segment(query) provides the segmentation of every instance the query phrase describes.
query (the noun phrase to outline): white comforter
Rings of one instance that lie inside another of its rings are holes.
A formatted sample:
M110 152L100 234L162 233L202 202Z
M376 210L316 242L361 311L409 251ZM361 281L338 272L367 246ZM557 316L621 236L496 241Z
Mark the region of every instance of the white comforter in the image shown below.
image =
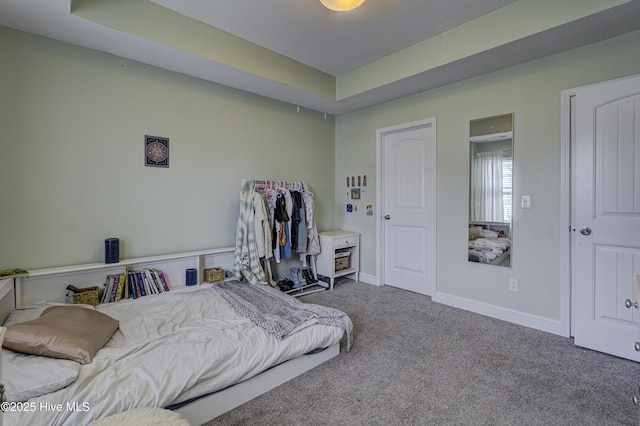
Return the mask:
M341 339L344 331L338 327L319 325L305 328L292 336L279 341L249 320L239 316L225 300L207 287L188 292L175 292L98 306L97 309L120 321L120 328L106 346L97 353L92 363L83 365L75 382L65 389L27 401L35 411L4 413L4 425L84 425L95 419L138 407L163 407L185 401L223 388L251 377L270 367L318 348L332 345ZM77 410L68 410L69 404L76 406ZM57 411L58 403L64 408Z
M478 238L474 240L469 240L468 244L470 256L477 258L481 262L485 261L489 262L495 259L505 251L510 248L510 240L506 238L486 238Z

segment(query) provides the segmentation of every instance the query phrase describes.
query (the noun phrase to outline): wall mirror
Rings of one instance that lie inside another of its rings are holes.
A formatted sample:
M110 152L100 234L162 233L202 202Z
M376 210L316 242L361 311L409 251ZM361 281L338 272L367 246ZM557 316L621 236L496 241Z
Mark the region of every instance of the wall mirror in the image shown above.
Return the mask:
M470 170L468 259L472 262L510 267L512 263L512 214L513 188L512 184L513 144L513 114L509 113L470 121Z

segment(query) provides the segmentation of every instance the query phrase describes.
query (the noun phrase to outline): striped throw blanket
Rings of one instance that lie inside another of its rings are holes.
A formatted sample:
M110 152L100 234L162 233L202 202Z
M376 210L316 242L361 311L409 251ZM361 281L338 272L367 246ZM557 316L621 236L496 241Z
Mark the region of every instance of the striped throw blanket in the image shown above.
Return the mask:
M347 339L345 351L350 351L353 325L348 315L338 309L314 304L304 303L297 299L281 292L266 285L254 285L232 280L211 285L212 289L219 294L239 312L239 314L266 330L275 337L281 340L305 327L305 322L310 321L307 326L318 324L334 326L344 329Z

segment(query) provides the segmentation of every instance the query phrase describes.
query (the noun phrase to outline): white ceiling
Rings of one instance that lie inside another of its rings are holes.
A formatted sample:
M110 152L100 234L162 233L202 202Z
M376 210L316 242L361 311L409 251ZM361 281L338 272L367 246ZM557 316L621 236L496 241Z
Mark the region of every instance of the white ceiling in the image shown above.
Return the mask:
M437 67L419 72L340 99L325 97L269 78L125 32L113 29L70 13L71 0L0 0L0 25L102 51L326 113L339 114L422 91L498 69L635 30L640 29L640 0L630 0L624 4L523 38ZM157 4L232 34L311 67L339 78L346 73L509 4L515 0L368 0L358 9L348 12L333 12L324 8L318 0L150 0ZM104 0L82 0L93 6ZM486 31L501 31L490 27Z
M369 0L357 9L346 12L334 12L327 9L317 0L239 0L231 1L191 0L151 0L156 3L182 14L228 32L329 74L337 76L454 27L514 1L513 0Z

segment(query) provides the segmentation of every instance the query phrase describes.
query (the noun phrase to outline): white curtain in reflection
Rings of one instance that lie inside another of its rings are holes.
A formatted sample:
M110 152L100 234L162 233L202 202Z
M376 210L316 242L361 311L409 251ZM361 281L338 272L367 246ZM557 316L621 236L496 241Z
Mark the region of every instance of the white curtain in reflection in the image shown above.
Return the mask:
M502 151L496 151L494 152L487 152L477 153L474 162L474 175L472 191L473 207L473 220L477 221L496 222L504 222L503 201Z

